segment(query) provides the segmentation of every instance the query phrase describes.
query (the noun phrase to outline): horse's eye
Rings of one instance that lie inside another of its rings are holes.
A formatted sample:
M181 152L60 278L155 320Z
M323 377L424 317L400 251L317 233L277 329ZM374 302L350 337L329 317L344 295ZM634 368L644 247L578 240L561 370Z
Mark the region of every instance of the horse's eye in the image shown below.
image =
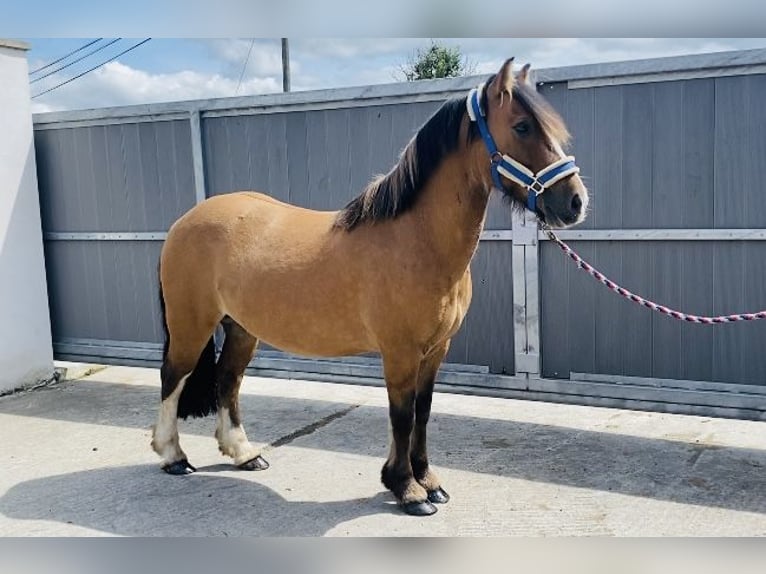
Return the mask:
M513 130L521 137L523 137L529 134L531 128L529 122L525 121L522 121L513 126Z

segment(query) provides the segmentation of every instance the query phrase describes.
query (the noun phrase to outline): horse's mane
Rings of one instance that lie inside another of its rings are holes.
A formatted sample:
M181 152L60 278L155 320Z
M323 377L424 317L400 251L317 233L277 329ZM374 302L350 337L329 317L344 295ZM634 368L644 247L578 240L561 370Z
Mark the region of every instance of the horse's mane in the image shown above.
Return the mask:
M447 101L420 129L403 150L397 163L388 174L376 176L366 187L362 193L351 201L339 213L335 226L343 229L350 230L365 222L375 222L396 217L412 207L420 191L445 157L457 149L461 122L465 113L465 96Z
M448 101L428 119L403 150L397 163L387 174L377 176L369 183L361 194L349 202L339 213L335 222L335 227L349 231L366 222L375 222L395 218L410 209L414 204L420 192L447 155L458 149L461 122L466 114L466 95ZM566 128L558 115L532 87L517 82L513 89L513 96L538 123L548 138L564 144L569 138ZM468 142L479 137L477 126L471 122L468 131ZM486 110L486 91L481 106Z

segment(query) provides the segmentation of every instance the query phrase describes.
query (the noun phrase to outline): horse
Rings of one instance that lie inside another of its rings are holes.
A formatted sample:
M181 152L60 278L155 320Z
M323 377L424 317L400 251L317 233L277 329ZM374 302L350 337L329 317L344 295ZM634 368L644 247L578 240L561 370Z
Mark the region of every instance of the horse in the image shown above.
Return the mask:
M381 480L407 515L431 515L450 498L428 460L426 435L436 374L470 306L472 291L470 263L480 240L491 190L497 188L514 208L532 210L551 227L567 227L585 219L588 194L572 158L563 154L570 136L562 119L529 82L528 64L515 73L511 57L489 80L465 96L448 100L424 123L400 154L399 160L387 174L377 176L340 211L317 211L287 204L258 192L238 192L211 197L189 210L172 225L162 249L159 266L160 294L165 340L161 372L161 402L151 444L169 475L187 474L195 470L180 446L176 419L217 413L216 435L220 451L242 470L265 470L269 465L249 441L243 428L238 396L243 374L260 341L287 352L308 357L331 357L380 353L389 404L390 450L381 472ZM221 324L226 336L217 361L212 334Z

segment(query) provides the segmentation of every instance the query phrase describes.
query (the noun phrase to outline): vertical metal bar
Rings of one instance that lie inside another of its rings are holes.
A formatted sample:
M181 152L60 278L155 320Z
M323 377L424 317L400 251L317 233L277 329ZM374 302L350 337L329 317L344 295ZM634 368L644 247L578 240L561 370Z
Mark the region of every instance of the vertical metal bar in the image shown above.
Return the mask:
M203 145L202 138L200 110L193 110L190 115L191 142L192 146L193 174L193 178L195 189L195 194L196 202L199 203L205 200L207 195L206 190L204 167Z
M282 56L283 82L283 92L290 92L290 70L289 47L289 43L287 38L281 38Z
M539 259L539 242L537 238L537 230L538 226L536 215L524 209L522 214L515 213L512 222L515 235L517 228L524 229L524 237L534 237L534 240L524 242L524 265L523 269L525 288L525 321L524 326L526 345L524 350L523 361L524 371L528 378L539 378L541 374L542 357L540 347L540 310ZM535 70L530 70L528 77L528 82L535 90L539 89L538 76Z
M519 241L522 234L520 228L523 222L515 212L512 217L512 225L514 240L512 248L513 326L514 330L514 369L517 374L526 373L526 349L527 345L526 322L526 291L525 268L525 246Z
M541 372L540 337L540 296L539 273L539 242L535 241L524 246L525 254L525 281L526 303L526 324L528 367L529 376L539 376ZM537 220L534 214L525 211L525 225L533 233L537 234Z
M190 115L190 126L192 150L193 172L193 178L195 189L195 198L197 205L205 200L207 196L204 165L204 157L200 110L193 110ZM214 346L217 360L220 355L225 337L222 325L218 324L213 334Z
M533 378L540 375L539 334L539 282L538 271L539 267L538 256L537 224L534 214L522 214L514 213L512 220L513 236L513 288L514 310L515 370L517 374L525 373Z

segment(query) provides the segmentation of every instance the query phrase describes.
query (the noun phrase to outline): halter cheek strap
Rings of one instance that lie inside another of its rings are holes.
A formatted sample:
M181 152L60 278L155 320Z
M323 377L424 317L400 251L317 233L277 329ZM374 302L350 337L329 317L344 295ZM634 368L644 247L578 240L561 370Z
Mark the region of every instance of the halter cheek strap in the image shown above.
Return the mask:
M467 98L467 111L471 121L476 123L490 155L491 173L495 187L503 190L501 175L527 189L527 199L526 206L530 211L535 212L537 208L537 197L550 187L560 180L580 172L573 156L566 156L552 163L535 174L524 165L505 154L499 152L490 133L480 103L485 86L484 82L476 88L471 90Z

